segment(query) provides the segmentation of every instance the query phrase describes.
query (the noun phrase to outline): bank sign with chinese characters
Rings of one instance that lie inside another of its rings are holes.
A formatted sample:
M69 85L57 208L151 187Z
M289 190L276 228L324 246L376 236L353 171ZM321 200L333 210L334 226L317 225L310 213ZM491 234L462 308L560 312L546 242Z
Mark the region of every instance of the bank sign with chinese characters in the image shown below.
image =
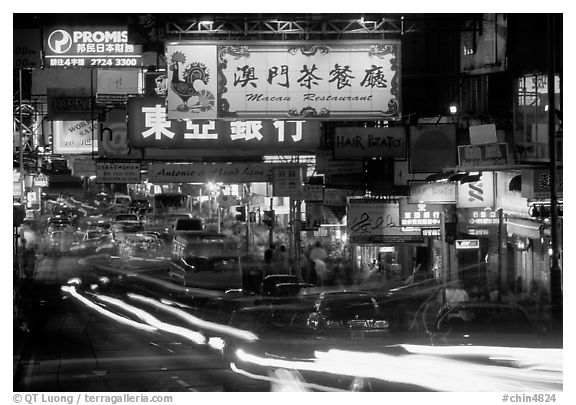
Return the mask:
M55 26L44 30L44 67L76 67L80 68L103 67L114 68L133 67L142 66L142 46L128 43L128 32L126 28L121 26Z
M282 154L289 152L314 153L320 146L320 121L294 119L290 120L265 120L257 119L228 121L198 119L185 121L169 120L164 100L159 97L133 97L128 99L128 123L129 145L133 148L173 148L216 149L223 150L229 149Z
M424 203L412 204L408 203L404 198L400 202L400 225L404 227L432 228L439 227L441 222L441 214L443 211L443 205L439 204L428 204Z
M400 41L378 40L369 42L361 41L311 43L307 42L270 42L262 43L222 42L214 43L193 41L189 42L169 43L166 50L168 69L167 102L169 119L213 119L217 118L258 119L266 118L373 119L400 120Z

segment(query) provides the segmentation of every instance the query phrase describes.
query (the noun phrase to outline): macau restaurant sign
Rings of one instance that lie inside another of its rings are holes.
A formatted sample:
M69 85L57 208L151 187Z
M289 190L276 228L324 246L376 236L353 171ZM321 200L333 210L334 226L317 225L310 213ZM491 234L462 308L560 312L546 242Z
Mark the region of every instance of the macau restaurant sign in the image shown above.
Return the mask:
M243 120L257 118L292 119L296 118L335 119L375 119L400 120L400 41L375 40L371 41L323 42L231 42L186 41L167 44L168 83L167 92L168 119L198 119L235 118Z
M142 46L128 43L128 32L126 28L121 26L55 26L44 30L44 67L67 67L88 68L93 67L114 68L137 67L142 65Z

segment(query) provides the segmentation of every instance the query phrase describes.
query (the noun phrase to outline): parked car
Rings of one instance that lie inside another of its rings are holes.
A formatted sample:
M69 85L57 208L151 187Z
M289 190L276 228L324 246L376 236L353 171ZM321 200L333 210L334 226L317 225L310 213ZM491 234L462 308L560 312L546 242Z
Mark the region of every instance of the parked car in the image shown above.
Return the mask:
M320 294L314 306L314 312L308 317L308 326L322 336L347 337L354 339L361 339L375 337L390 340L390 325L387 315L371 294L363 292L347 291L336 291L334 292L325 292Z

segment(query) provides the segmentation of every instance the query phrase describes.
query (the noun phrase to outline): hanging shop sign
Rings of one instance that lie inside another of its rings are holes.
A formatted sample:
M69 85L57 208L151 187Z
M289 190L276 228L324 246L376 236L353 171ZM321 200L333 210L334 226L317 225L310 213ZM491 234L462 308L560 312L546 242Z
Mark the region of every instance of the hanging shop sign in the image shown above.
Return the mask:
M305 42L224 42L212 43L191 41L167 44L168 82L168 118L173 119L200 119L233 118L239 119L292 117L298 118L340 119L353 118L398 120L400 116L400 41L373 41L321 42L317 43Z
M273 196L280 197L290 197L294 199L302 199L303 195L302 183L303 179L301 167L296 166L295 167L275 168L273 174Z
M97 116L98 111L95 107L93 98L90 94L89 89L81 88L76 89L54 88L47 88L47 119L51 121L71 121L84 119L89 120Z
M140 162L96 162L96 183L118 183L137 184L141 182Z
M468 183L460 184L459 183L457 192L458 196L457 205L458 208L475 208L494 207L494 189L493 172L483 172L480 178L480 181Z
M135 45L128 42L128 32L125 26L56 26L47 28L44 32L44 66L51 68L55 67L86 68L98 67L113 68L125 68L142 66L142 45Z
M35 187L47 187L48 185L48 178L46 175L42 174L38 174L38 175L34 177L34 183L33 183Z
M306 201L317 201L322 202L324 197L324 186L320 184L304 184L303 187L303 199Z
M456 203L456 185L451 183L428 183L420 181L409 181L409 185L410 193L408 199L408 203L413 204L421 203L438 204L452 204Z
M88 177L97 175L96 170L96 162L91 159L78 159L74 158L70 160L71 172L73 176L82 177Z
M320 226L323 222L322 207L322 203L306 203L306 219L303 230L318 230Z
M184 121L169 120L164 99L159 97L131 97L128 101L128 127L129 143L132 148L205 149L224 150L228 148L236 150L249 150L257 153L278 154L284 154L290 152L313 153L320 147L320 122L311 120L264 120L260 119L227 121L221 120L205 120L199 119Z
M455 240L455 244L454 245L457 250L478 249L480 248L480 241L477 239L469 239L467 240Z
M88 121L52 121L53 141L53 152L59 154L72 154L91 153L98 150L98 127L96 122Z
M472 208L468 209L464 209L458 210L458 214L460 218L459 221L469 226L480 226L484 227L493 226L497 226L499 223L498 213L490 208L480 209L475 209Z
M98 156L114 159L142 159L142 152L141 150L128 147L128 140L126 122L101 122L99 128L100 136L98 140Z
M354 159L362 159L372 157L397 158L402 158L406 157L406 135L404 127L393 127L389 128L385 127L366 128L362 127L337 127L335 130L334 141L333 145L335 158Z
M429 228L439 227L441 220L441 214L443 211L443 206L439 204L427 204L425 203L411 204L405 199L400 199L400 225L406 227Z
M456 158L457 140L456 125L452 124L443 124L439 125L424 125L410 126L409 166L410 172L436 172L441 171L447 167L452 167L456 165Z
M347 224L348 232L350 236L350 242L359 244L378 243L392 243L417 242L424 241L419 228L412 231L404 231L401 226L400 219L400 210L398 202L392 202L380 199L364 198L350 198L348 201Z
M347 189L325 188L323 195L323 204L329 206L339 206L343 207L346 206L348 197L353 196L357 194L355 190Z
M358 174L363 173L364 169L362 160L333 160L333 151L316 151L316 172L327 175L342 174Z
M96 103L103 105L125 105L129 94L138 94L139 70L133 69L97 69Z
M522 217L529 218L528 207L528 199L522 196L521 192L519 191L510 190L510 182L517 176L522 173L519 171L508 171L504 172L496 172L496 208L502 208L505 214L511 214Z
M543 168L541 169L530 169L522 170L522 178L521 195L526 198L535 200L542 199L551 199L551 176L549 168ZM556 178L557 197L562 198L563 194L563 170L558 168Z
M394 185L399 186L407 186L409 181L419 181L424 182L426 178L431 174L429 173L413 173L409 171L409 164L408 160L394 160Z
M508 145L505 143L486 143L488 144L468 145L464 145L458 146L458 156L460 168L474 168L480 166L500 166L508 164Z
M262 163L150 163L148 167L148 181L152 183L195 183L218 182L235 183L254 182L272 182L274 166L270 164Z

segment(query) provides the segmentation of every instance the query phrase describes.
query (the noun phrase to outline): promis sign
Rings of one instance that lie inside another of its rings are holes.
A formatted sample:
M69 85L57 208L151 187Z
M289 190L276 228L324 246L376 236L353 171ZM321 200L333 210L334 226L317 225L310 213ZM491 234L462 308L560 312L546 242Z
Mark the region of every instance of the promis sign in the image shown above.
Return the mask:
M77 26L73 27L65 26L57 26L45 29L44 40L44 67L101 67L116 68L141 66L142 62L142 46L128 43L128 32L125 27L117 26Z
M258 153L276 154L297 153L314 153L320 146L320 121L294 119L290 120L264 120L258 119L227 121L221 120L169 120L164 99L160 97L133 97L128 99L128 126L129 146L133 148L201 149L229 150L247 150Z

